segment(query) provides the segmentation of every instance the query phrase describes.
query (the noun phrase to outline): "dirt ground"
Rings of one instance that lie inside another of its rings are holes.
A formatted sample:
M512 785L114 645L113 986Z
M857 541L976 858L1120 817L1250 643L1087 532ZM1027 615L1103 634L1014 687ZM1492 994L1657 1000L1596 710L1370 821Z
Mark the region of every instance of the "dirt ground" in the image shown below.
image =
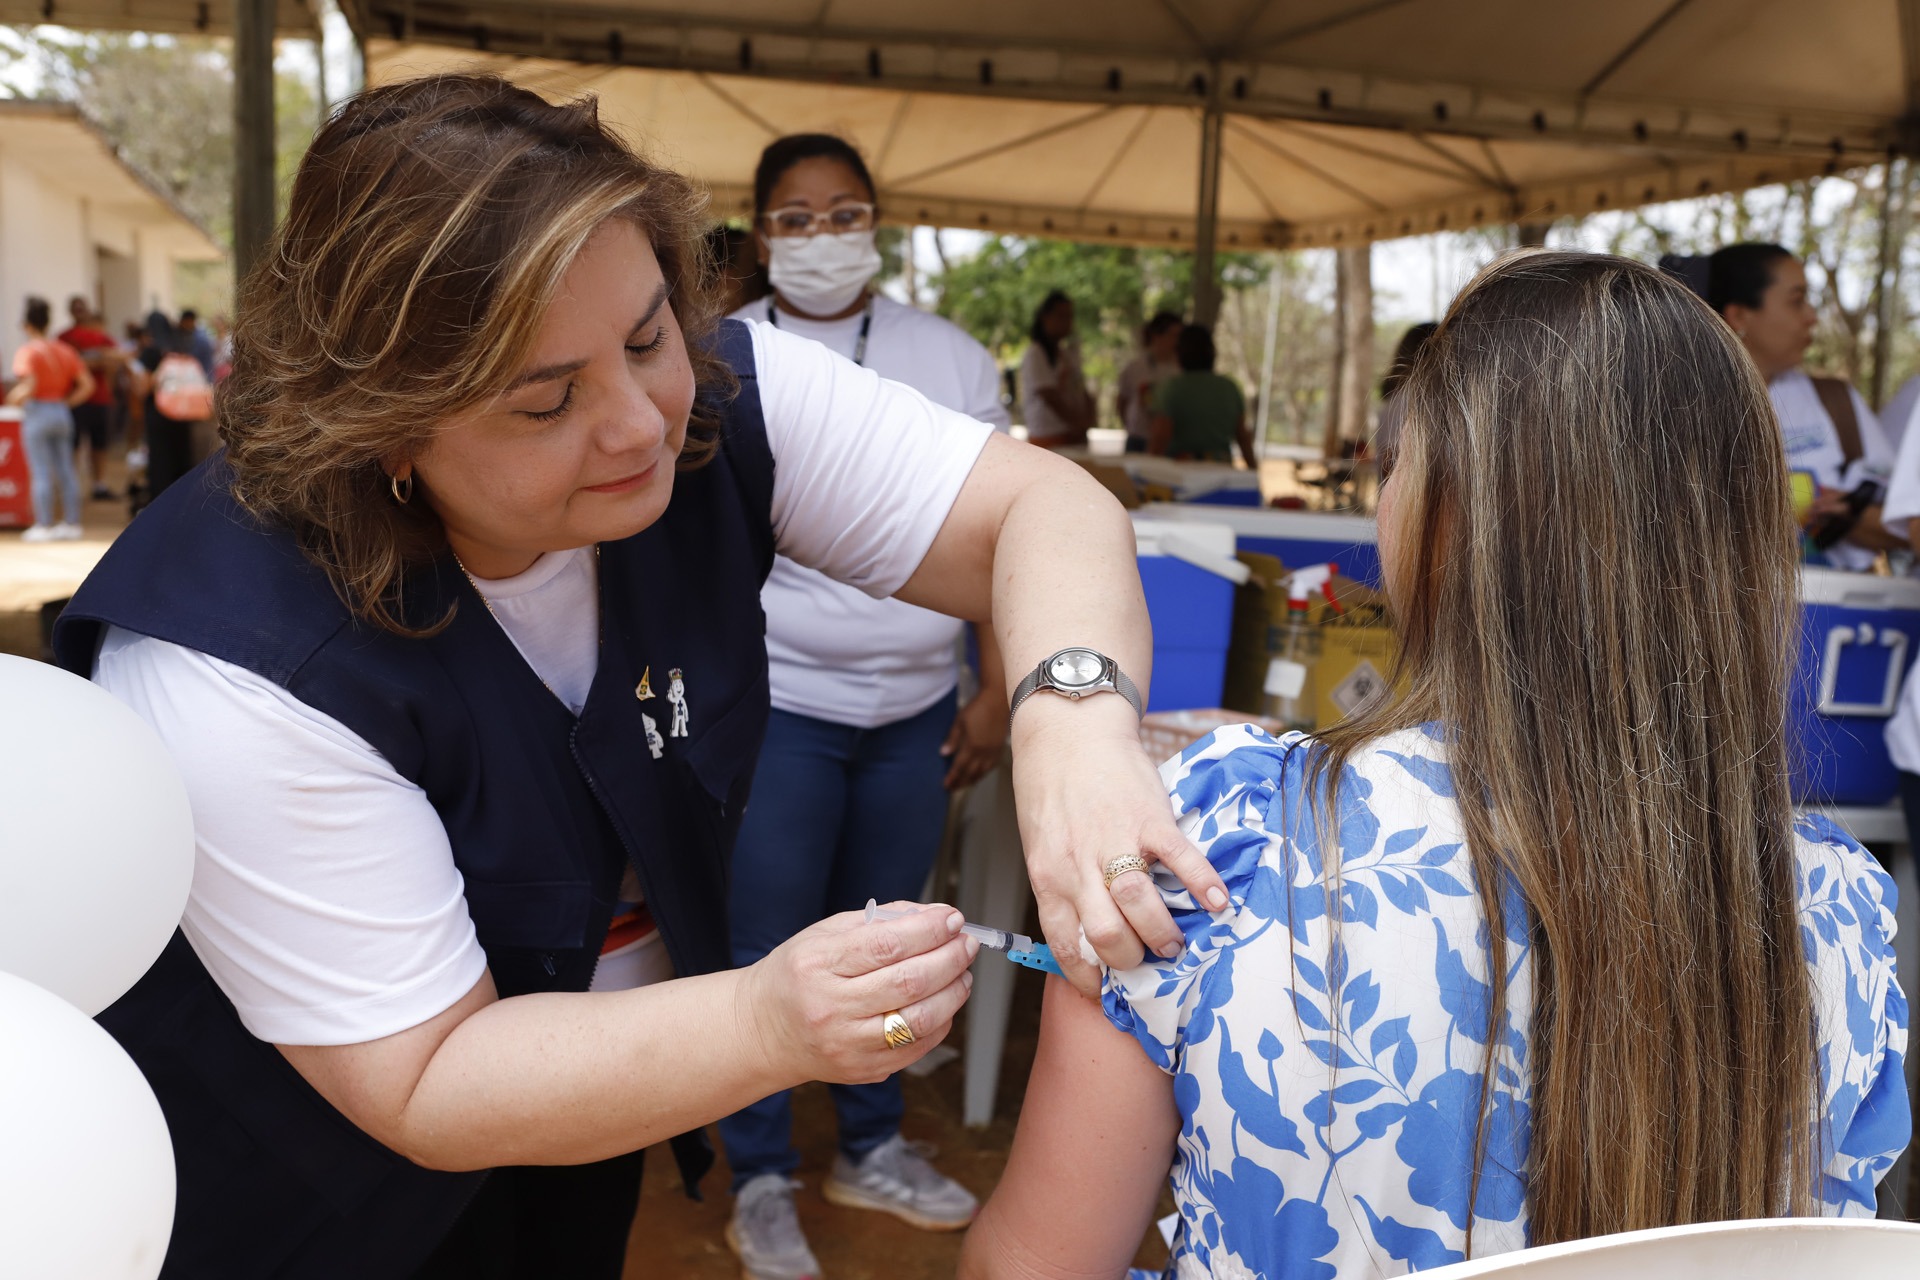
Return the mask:
M827 1280L952 1280L957 1266L962 1235L922 1232L885 1215L829 1205L818 1193L836 1150L831 1102L826 1086L813 1083L796 1092L794 1125L802 1162L797 1176L807 1185L796 1196L801 1221ZM995 1117L987 1129L968 1130L960 1124L963 1071L959 1061L947 1064L924 1079L906 1078L905 1136L937 1146L936 1165L985 1200L1004 1166L1035 1048L1043 975L1022 969L1017 985ZM669 1152L658 1147L650 1152L640 1205L629 1244L625 1280L735 1280L741 1271L722 1234L732 1206L724 1157L703 1183L704 1204L686 1200ZM1151 1230L1135 1260L1138 1266L1164 1266L1167 1250ZM1162 1214L1172 1211L1170 1195L1163 1194ZM962 1029L947 1042L962 1047Z

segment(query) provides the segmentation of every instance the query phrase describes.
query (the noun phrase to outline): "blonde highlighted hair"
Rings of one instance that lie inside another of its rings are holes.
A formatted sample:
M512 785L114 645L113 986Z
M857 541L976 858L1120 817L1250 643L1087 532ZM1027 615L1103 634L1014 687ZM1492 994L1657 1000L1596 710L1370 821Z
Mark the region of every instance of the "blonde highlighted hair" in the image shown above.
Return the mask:
M1818 1162L1813 994L1799 933L1784 721L1796 609L1796 544L1780 432L1760 377L1725 325L1684 286L1647 266L1603 255L1541 251L1490 265L1462 293L1411 369L1393 493L1401 542L1390 568L1407 696L1320 735L1314 766L1329 783L1370 739L1428 721L1441 721L1490 939L1487 1088L1491 1089L1508 965L1500 885L1510 876L1525 899L1532 929L1531 1139L1526 1178L1530 1239L1537 1244L1664 1225L1807 1212ZM1485 1155L1488 1097L1483 1097L1474 1178Z
M231 374L216 406L239 500L259 518L289 527L356 615L402 635L428 632L445 620L409 618L402 594L407 571L441 553L445 534L426 502L397 503L388 473L426 445L438 425L504 391L521 368L563 274L596 229L611 218L629 218L649 237L701 387L679 466L698 467L717 447L716 399L733 387L730 371L708 349L720 306L701 243L707 220L705 196L687 180L638 156L601 123L592 97L555 105L494 75L443 75L372 89L345 103L314 139L295 180L288 216L241 289Z

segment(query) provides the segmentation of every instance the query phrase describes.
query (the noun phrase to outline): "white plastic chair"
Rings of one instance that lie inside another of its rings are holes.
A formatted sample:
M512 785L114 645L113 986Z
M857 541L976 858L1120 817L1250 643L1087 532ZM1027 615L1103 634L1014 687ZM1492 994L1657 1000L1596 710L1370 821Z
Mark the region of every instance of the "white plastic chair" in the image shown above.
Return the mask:
M1913 1280L1920 1275L1920 1225L1860 1219L1800 1218L1686 1225L1605 1236L1511 1252L1419 1272L1419 1280L1464 1280L1495 1276L1502 1280L1871 1280Z

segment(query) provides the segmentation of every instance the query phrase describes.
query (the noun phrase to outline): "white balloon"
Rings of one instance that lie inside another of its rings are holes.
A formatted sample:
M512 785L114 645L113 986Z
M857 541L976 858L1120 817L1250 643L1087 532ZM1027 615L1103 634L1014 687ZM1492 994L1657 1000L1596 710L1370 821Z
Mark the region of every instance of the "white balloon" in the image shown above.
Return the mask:
M138 1067L105 1030L63 1000L19 978L0 973L0 1276L55 1280L150 1280L160 1272L170 1236L175 1204L175 1164L169 1133L157 1100Z
M192 877L194 850L192 819L183 780L159 737L136 713L95 685L49 664L0 654L0 967L60 996L91 1016L129 990L158 957L181 918Z

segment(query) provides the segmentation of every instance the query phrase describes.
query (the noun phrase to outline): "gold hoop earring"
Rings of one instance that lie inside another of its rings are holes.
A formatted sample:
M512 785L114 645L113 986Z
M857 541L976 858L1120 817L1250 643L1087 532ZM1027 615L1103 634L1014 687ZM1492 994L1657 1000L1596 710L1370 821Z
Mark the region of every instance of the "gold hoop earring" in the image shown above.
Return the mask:
M403 480L399 475L390 476L390 488L392 496L396 503L400 505L405 505L409 503L413 493L413 478L410 472Z

